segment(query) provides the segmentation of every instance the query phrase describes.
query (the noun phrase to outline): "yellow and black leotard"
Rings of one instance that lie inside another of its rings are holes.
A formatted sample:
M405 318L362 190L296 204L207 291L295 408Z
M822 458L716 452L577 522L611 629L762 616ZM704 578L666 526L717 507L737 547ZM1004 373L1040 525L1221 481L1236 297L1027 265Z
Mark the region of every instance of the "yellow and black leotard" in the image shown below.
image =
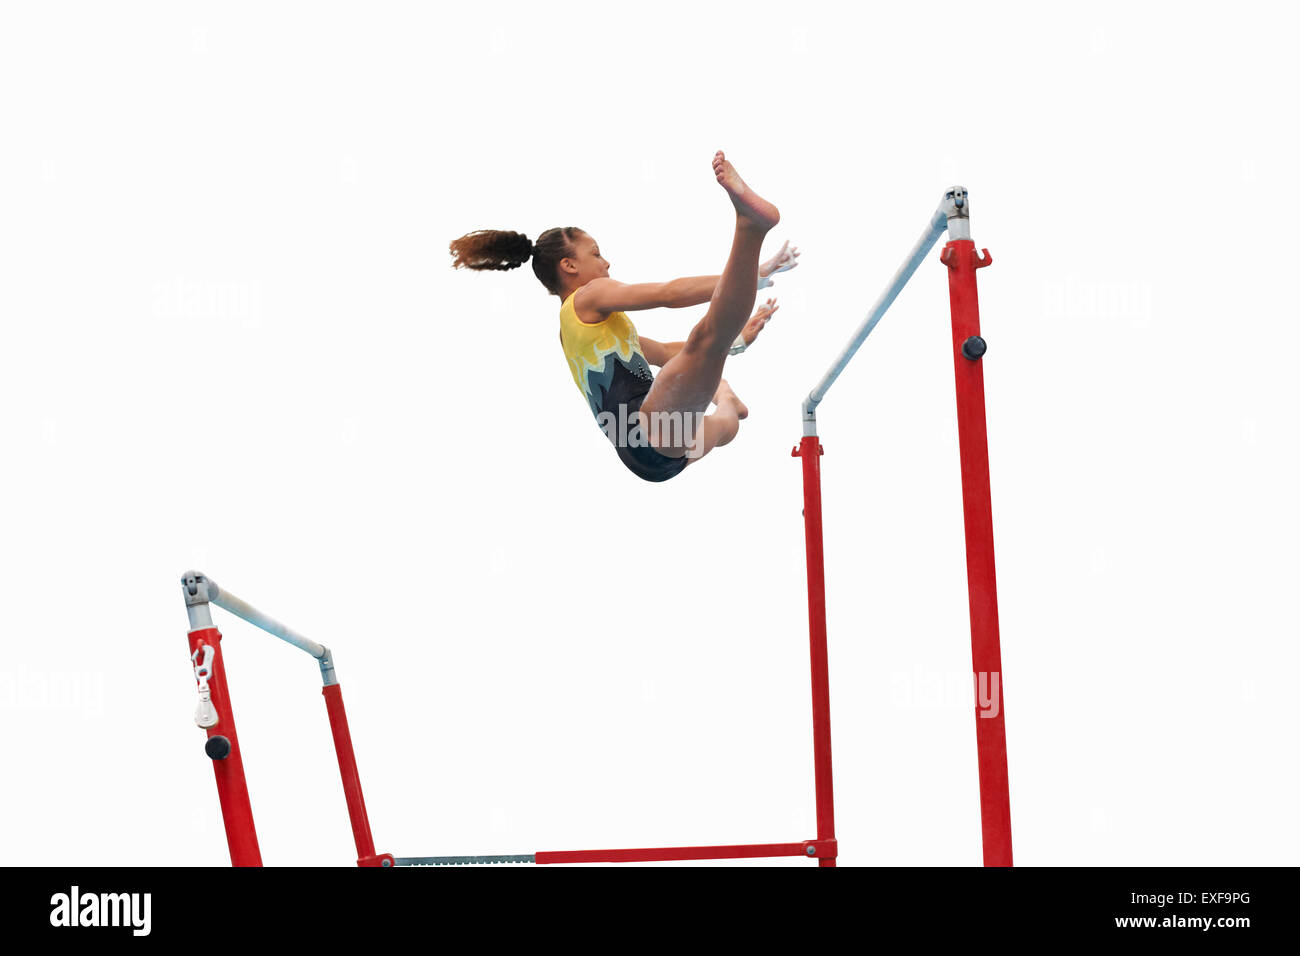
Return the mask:
M613 312L600 323L584 323L578 318L571 294L563 303L560 314L561 343L574 381L600 426L615 447L620 459L637 476L649 481L663 481L676 476L686 465L689 459L664 456L652 447L641 433L636 416L654 381L653 373L641 350L635 328L625 312Z

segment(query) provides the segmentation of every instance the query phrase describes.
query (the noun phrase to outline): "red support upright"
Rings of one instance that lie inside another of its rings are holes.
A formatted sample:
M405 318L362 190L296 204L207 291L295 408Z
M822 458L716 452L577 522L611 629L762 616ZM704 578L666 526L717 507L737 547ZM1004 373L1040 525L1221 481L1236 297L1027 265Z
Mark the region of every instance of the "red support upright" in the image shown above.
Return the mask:
M828 666L820 477L819 460L823 450L816 435L805 435L791 456L802 458L810 643L817 829L817 840L835 846ZM818 856L820 867L835 867L835 854Z
M987 250L981 259L970 239L959 239L948 242L939 258L949 269L949 280L966 542L973 667L976 696L976 728L984 860L986 866L1012 866L1011 827L993 535L982 357L987 346L980 336L976 271L992 262Z
M377 859L365 805L342 697L341 688L337 683L321 688L326 704L350 820L358 855L358 865L371 865Z
M211 648L213 652L210 664L211 673L207 680L211 704L218 717L217 723L207 729L208 738L221 737L228 741L229 750L225 755L213 757L212 762L233 866L262 866L237 735L224 672L224 661L220 646L221 634L215 626L190 631L188 635L192 659L202 663L205 657L204 648Z

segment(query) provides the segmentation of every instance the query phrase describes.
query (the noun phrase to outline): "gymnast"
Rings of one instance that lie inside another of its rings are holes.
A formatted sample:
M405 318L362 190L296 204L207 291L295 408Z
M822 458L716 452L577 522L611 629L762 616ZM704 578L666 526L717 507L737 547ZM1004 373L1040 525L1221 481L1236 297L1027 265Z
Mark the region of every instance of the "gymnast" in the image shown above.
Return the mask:
M533 270L546 289L560 299L560 340L575 382L625 466L644 481L667 481L698 459L733 440L749 411L721 375L727 358L752 344L779 306L770 298L751 315L758 289L773 285L769 276L796 267L799 252L787 242L775 256L759 264L762 240L780 219L778 208L749 189L720 150L712 159L713 173L735 207L736 225L729 257L721 275L680 278L660 283L624 284L609 277L610 267L594 238L577 227L550 228L533 243L521 232L477 230L449 243L454 266L480 270L510 270L532 259ZM663 343L640 337L625 312L658 308L683 308L705 303L709 309L683 342ZM649 366L661 367L657 377Z

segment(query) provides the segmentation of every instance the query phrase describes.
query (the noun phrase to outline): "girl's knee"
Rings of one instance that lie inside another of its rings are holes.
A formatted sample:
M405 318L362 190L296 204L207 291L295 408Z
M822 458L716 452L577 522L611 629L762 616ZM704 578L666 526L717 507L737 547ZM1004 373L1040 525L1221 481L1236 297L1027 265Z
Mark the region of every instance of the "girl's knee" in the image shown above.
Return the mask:
M711 354L717 352L722 345L719 333L708 315L692 328L684 343L683 350L696 354ZM731 343L727 342L725 347L729 348Z

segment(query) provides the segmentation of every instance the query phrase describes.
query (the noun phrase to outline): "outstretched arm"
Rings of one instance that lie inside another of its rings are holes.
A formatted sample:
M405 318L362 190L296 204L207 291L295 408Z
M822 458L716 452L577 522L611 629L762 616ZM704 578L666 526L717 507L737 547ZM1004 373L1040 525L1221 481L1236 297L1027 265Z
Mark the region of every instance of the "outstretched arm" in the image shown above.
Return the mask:
M718 275L679 278L660 283L627 284L608 278L594 279L578 290L582 309L606 314L616 311L633 311L657 308L685 308L710 302L719 280ZM760 265L757 276L761 280L768 280L771 275L797 267L798 250L787 241L775 255ZM760 287L772 285L771 281L763 281Z
M670 307L678 308L707 303L712 299L719 276L708 276L675 280L665 285L672 287L678 303ZM793 269L798 264L797 259L800 254L797 248L786 241L778 252L768 260L760 264L758 271L759 289L771 286L770 276Z
M609 278L594 279L578 290L574 305L586 310L606 314L617 311L632 311L659 308L684 308L710 301L719 276L702 276L676 279L660 283L625 284Z

